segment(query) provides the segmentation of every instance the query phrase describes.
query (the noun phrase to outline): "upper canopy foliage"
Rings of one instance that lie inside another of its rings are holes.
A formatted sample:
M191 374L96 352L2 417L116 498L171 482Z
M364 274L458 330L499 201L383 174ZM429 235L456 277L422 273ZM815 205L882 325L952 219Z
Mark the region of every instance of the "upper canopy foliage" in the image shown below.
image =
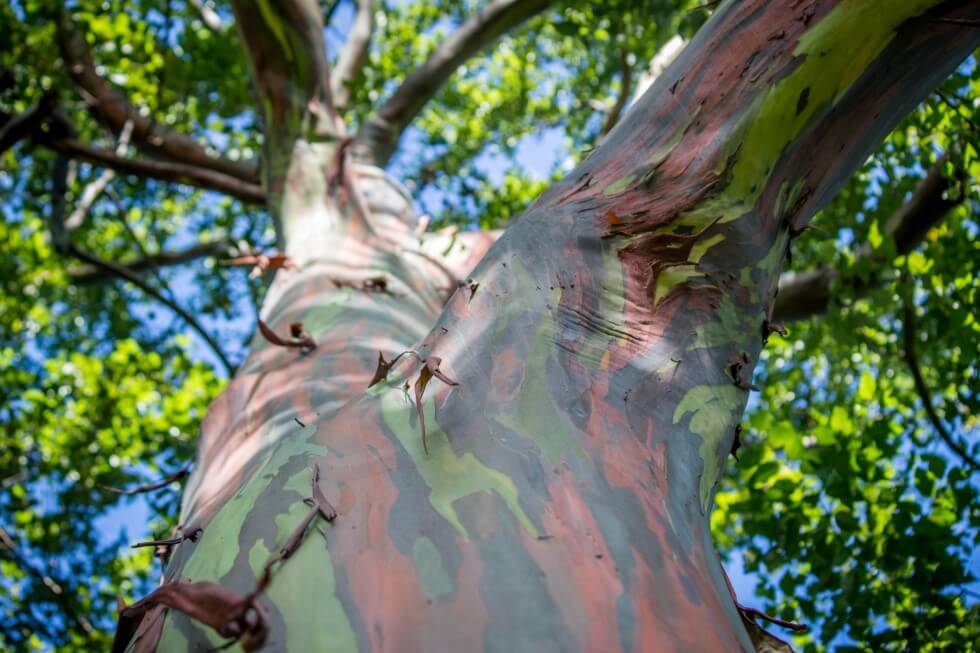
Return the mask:
M127 543L170 532L177 512L176 493L165 491L134 499L103 489L145 483L189 465L200 420L230 371L173 306L178 306L211 334L232 366L244 355L266 279L215 262L234 248L270 249L276 241L270 216L244 192L257 187L263 129L250 89L246 62L228 6L200 0L76 1L15 0L0 5L0 134L36 106L61 119L33 119L30 136L0 154L0 243L0 548L0 646L6 649L104 650L112 629L114 595L141 596L152 584L156 570L151 549L130 550ZM770 337L738 455L717 496L712 526L727 559L742 559L769 611L816 626L800 643L807 650L969 650L980 645L980 618L969 558L980 534L977 471L978 324L977 209L980 204L980 77L973 57L896 129L794 247L793 270L824 270L830 282L830 309ZM585 155L634 94L651 61L674 35L690 36L714 4L683 0L617 0L592 3L557 2L463 63L407 127L388 168L406 183L437 226L502 227L547 185ZM374 31L366 62L351 81L346 119L356 127L373 116L406 76L485 3L472 1L414 2L375 2ZM115 175L94 198L85 194L107 169L68 147L55 126L76 128L69 141L141 161L188 164L166 146L167 134L191 136L217 171L242 194L187 174ZM889 220L916 195L920 181L933 169L942 174L943 214L926 216L930 227L903 247L889 232ZM128 127L107 118L80 74L78 52L88 52L94 75L120 93L133 112ZM329 58L338 58L358 2L323 1ZM170 257L179 264L140 267L143 287L117 280L99 260L131 266ZM58 240L51 218L70 214L72 248ZM59 207L53 173L67 162L66 201Z

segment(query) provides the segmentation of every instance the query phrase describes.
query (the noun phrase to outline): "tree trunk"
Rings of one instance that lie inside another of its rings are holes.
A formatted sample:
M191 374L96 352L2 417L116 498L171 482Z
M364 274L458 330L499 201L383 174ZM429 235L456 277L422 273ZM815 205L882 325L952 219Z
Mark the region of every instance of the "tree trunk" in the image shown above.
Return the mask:
M175 546L163 583L178 588L124 613L124 620L149 607L133 639L138 650L204 650L248 630L240 644L265 650L733 651L779 646L737 611L712 546L708 524L714 487L729 453L769 324L777 280L794 237L901 117L978 45L978 29L948 19L978 19L976 2L930 0L727 1L589 159L543 196L482 256L492 239L475 234L417 237L409 198L380 170L348 160L342 122L331 110L327 71L296 62L324 61L317 15L299 16L299 1L236 8L267 123L266 172L283 245L300 267L279 272L262 309L263 319L283 339L295 321L317 341L313 352L274 346L257 336L251 354L205 420L195 472L184 496L182 532L201 535ZM407 351L372 388L380 361ZM316 465L319 491L336 509L336 519L310 486Z

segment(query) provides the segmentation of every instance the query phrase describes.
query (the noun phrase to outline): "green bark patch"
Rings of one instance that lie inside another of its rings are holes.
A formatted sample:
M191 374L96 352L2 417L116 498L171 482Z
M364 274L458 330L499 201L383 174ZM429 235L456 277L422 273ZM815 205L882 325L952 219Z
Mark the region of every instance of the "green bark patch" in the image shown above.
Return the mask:
M803 130L817 112L837 101L881 53L895 35L895 30L906 20L937 4L939 0L844 0L800 37L793 54L802 60L789 75L770 88L762 100L750 113L753 117L740 149L741 154L733 166L730 190L739 197L754 198L767 180L787 143L791 143Z
M678 424L688 412L692 414L688 426L689 430L701 438L699 453L703 466L699 484L699 495L702 511L707 514L713 489L716 483L721 462L724 458L725 448L724 443L733 431L737 417L741 412L744 401L744 392L732 385L700 385L690 389L678 404L673 415L673 424Z
M239 536L251 512L268 489L270 481L289 460L298 455L309 457L326 453L326 447L291 438L279 442L267 460L256 470L245 484L230 500L225 503L203 531L200 541L195 544L193 552L180 574L192 581L203 580L218 581L231 571L239 552ZM313 427L307 427L308 437L312 437L317 430ZM308 480L308 470L304 465L303 472ZM296 490L302 494L306 488ZM305 510L305 504L300 504Z
M697 270L695 265L677 265L664 268L658 272L653 300L654 309L655 309L671 291L678 286L686 283L690 280L696 278L703 278L705 275Z
M443 565L439 552L431 540L425 537L420 537L414 541L413 550L413 559L422 587L429 599L436 600L451 593L454 588L453 582Z
M694 326L695 339L688 347L688 351L718 347L732 344L737 349L746 349L751 341L753 331L743 322L742 315L728 294L722 296L720 304L716 310L714 319Z
M346 305L354 294L350 288L341 288L336 293L332 294L326 302L316 305L303 314L302 321L306 329L315 336L321 333L325 333L338 326L345 318Z
M553 354L557 328L553 320L546 317L532 337L532 345L525 362L523 381L517 394L516 409L497 415L497 421L520 435L534 441L544 454L551 467L560 465L563 452L568 451L585 459L584 451L579 443L570 435L562 417L555 411L551 391L551 381L547 372L548 361Z
M418 471L430 489L429 500L434 509L454 527L464 539L469 539L469 535L459 518L454 506L455 501L477 492L490 491L501 497L514 517L532 537L537 537L537 530L520 505L517 488L513 480L505 474L483 464L470 452L457 457L446 434L438 425L432 401L423 402L427 423L432 425L428 431L430 445L428 455L423 449L419 430L410 418L415 412L415 406L407 394L401 388L391 388L381 396L382 412L386 426L395 434L404 449L412 458Z
M712 247L725 240L725 236L719 233L704 239L696 242L691 248L688 259L692 263L698 263L700 260Z
M310 528L295 554L275 567L271 582L264 595L276 608L286 625L287 640L284 649L292 651L316 651L321 650L354 651L358 649L356 637L343 605L336 594L336 582L333 565L327 544L316 528ZM283 540L310 509L301 501L297 501L288 513L277 516L276 523ZM272 554L259 540L250 551L250 562L258 574ZM289 481L300 492L308 491L309 471L305 469Z
M606 187L603 192L603 195L607 197L621 193L636 179L636 175L630 174L613 182Z

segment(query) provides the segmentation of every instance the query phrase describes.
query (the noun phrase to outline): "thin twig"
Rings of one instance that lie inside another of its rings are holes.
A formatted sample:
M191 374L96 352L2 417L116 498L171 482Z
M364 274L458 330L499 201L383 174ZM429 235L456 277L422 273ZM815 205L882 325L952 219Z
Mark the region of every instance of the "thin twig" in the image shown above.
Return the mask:
M150 285L137 274L125 267L111 261L103 259L89 252L83 250L73 243L69 243L67 253L89 264L113 274L127 281L151 297L163 304L183 319L186 324L199 334L215 354L230 376L234 374L235 368L230 362L216 341L190 313L178 304L165 296L158 290Z
M632 66L629 62L627 50L623 49L619 53L621 76L620 90L614 105L610 108L600 134L605 135L618 123L624 109L632 93Z
M132 495L149 492L165 488L174 482L181 480L189 475L189 467L184 467L176 472L156 482L127 489L116 488L111 486L99 485L100 488L112 492L124 495Z
M111 168L118 173L190 185L198 188L222 192L249 203L264 204L266 197L264 192L259 184L245 181L211 169L188 164L120 157L110 151L89 145L72 138L56 139L42 137L41 142L56 151L97 166Z
M63 585L50 576L34 566L19 550L13 539L6 530L0 527L0 542L17 564L31 575L38 579L61 606L65 614L70 617L86 636L90 637L94 630L90 622L78 614L76 608L64 592Z
M121 223L130 238L140 253L142 261L150 260L150 255L128 220L126 211L119 196L110 188L107 188L106 193L114 202L119 222ZM149 273L155 280L158 286L166 295L172 301L176 301L173 291L165 281L159 271L159 266L152 266L147 269ZM133 270L131 266L126 266Z
M918 360L915 347L916 331L914 311L908 296L903 298L903 324L904 358L909 368L915 387L927 416L937 434L949 448L969 466L975 471L980 471L980 465L969 453L948 431L936 412L931 399L931 394L923 376Z
M975 27L980 27L980 19L958 18L938 18L931 21L938 23L945 23Z
M78 229L83 223L95 202L115 176L115 171L107 167L96 180L86 186L79 201L70 215L64 222L65 229L70 233ZM115 152L116 156L124 157L132 132L133 124L130 119L125 124L119 137Z
M980 133L980 127L974 122L970 116L961 112L962 105L953 102L953 100L945 93L940 89L936 89L935 93L949 108L953 110L956 115L966 121L972 130L976 133Z
M64 254L72 256L93 266L107 271L129 282L170 309L180 317L203 338L225 368L229 376L233 375L235 370L217 342L190 313L174 301L149 284L137 274L125 267L102 258L81 248L72 241L66 228L64 215L68 173L67 169L68 159L64 154L59 154L55 161L52 183L52 207L49 225L56 250ZM69 131L70 124L61 126Z
M363 123L355 140L355 157L383 168L394 152L402 133L430 99L434 97L462 64L522 23L545 10L553 0L493 0L459 26L430 56L423 64L408 74L390 98L381 107L376 115Z
M171 251L161 251L154 253L148 253L137 258L120 261L119 264L136 273L152 271L162 267L178 265L203 257L219 257L230 248L231 243L225 239L215 241L206 241L181 250ZM104 271L88 266L69 269L69 278L74 284L84 285L104 283L115 276L107 275ZM137 244L138 249L142 244ZM124 226L129 224L124 222Z
M351 98L350 85L360 72L367 58L374 22L374 11L373 0L356 0L356 14L345 45L331 74L331 83L334 105L337 110L341 112L346 108Z
M0 155L19 141L35 133L53 108L56 96L52 93L46 93L37 104L21 113L12 116L0 126Z

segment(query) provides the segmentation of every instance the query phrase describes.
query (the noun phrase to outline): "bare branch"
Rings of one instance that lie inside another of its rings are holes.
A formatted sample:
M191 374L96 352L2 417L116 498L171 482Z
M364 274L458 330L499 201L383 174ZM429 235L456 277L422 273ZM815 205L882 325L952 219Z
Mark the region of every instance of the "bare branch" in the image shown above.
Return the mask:
M119 265L126 268L135 274L139 274L164 267L174 266L192 261L199 258L220 256L227 252L232 244L224 239L199 243L181 250L171 251L162 251L126 261L119 261ZM112 280L116 276L103 269L92 266L82 266L69 270L69 277L72 282L78 285L98 285Z
M930 229L943 219L961 200L952 200L944 197L944 193L951 188L954 182L944 177L942 167L947 159L943 158L932 167L926 177L919 183L908 202L893 214L886 224L884 230L886 235L894 239L898 254L907 254L921 242ZM773 312L773 320L786 322L806 319L826 312L831 304L831 284L840 275L833 267L826 266L814 270L784 274L779 281L779 289ZM857 295L866 294L874 287L874 283L851 278L846 280ZM858 255L859 259L874 255L868 248L862 248Z
M357 0L357 12L346 43L333 72L331 80L334 106L340 113L347 107L351 95L349 87L362 68L367 58L374 22L374 11L373 0Z
M254 184L258 178L256 162L241 162L210 154L206 148L194 139L174 131L143 115L117 90L109 84L98 74L83 35L74 29L66 12L62 11L57 22L58 43L73 81L80 90L96 118L113 132L120 132L128 120L133 122L132 141L141 148L174 161L205 169Z
M55 95L47 92L41 99L37 105L23 112L10 117L0 126L0 156L19 141L35 133L53 109L55 102Z
M67 155L60 153L55 160L52 175L52 206L49 223L53 245L58 252L78 259L127 281L177 314L186 324L196 331L214 352L230 376L234 374L234 368L214 339L189 312L143 279L138 274L119 264L104 259L79 247L71 241L70 235L64 225L65 199L67 188Z
M105 169L95 181L86 186L78 203L64 224L65 229L70 233L82 225L92 206L115 176L115 172L111 169ZM133 121L128 121L124 126L115 150L115 154L121 157L125 155L132 131Z
M166 488L173 483L185 479L190 473L190 468L186 466L177 471L155 482L138 486L131 488L119 488L103 485L99 485L100 488L118 494L130 496Z
M394 152L401 134L426 104L464 62L487 47L502 35L545 9L552 0L493 0L478 14L466 21L419 67L410 73L378 113L364 124L357 135L354 150L355 157L383 168Z
M630 64L626 50L621 50L619 54L621 74L620 81L620 90L614 105L610 109L608 113L604 124L599 135L604 135L609 132L612 128L619 120L625 107L631 96L632 90L632 65Z
M71 157L99 166L113 169L118 173L190 185L199 188L225 193L243 201L255 204L264 204L266 196L260 184L248 182L210 169L179 163L146 160L121 157L108 150L91 146L72 138L57 139L44 137L43 142L54 150Z
M101 258L80 248L69 241L67 253L76 258L127 281L174 312L189 326L198 333L215 354L230 376L234 374L235 369L226 356L216 341L188 311L164 295L160 291L149 284L138 275L127 268L116 263Z
M230 26L224 22L207 0L188 0L188 3L196 9L201 20L204 25L213 32L220 34L224 34Z
M910 298L906 296L904 300L902 321L903 325L904 357L912 376L915 387L927 416L937 434L949 448L953 452L975 471L980 471L980 464L969 453L948 431L936 412L932 402L931 395L920 368L916 352L916 333L914 309L911 304Z

